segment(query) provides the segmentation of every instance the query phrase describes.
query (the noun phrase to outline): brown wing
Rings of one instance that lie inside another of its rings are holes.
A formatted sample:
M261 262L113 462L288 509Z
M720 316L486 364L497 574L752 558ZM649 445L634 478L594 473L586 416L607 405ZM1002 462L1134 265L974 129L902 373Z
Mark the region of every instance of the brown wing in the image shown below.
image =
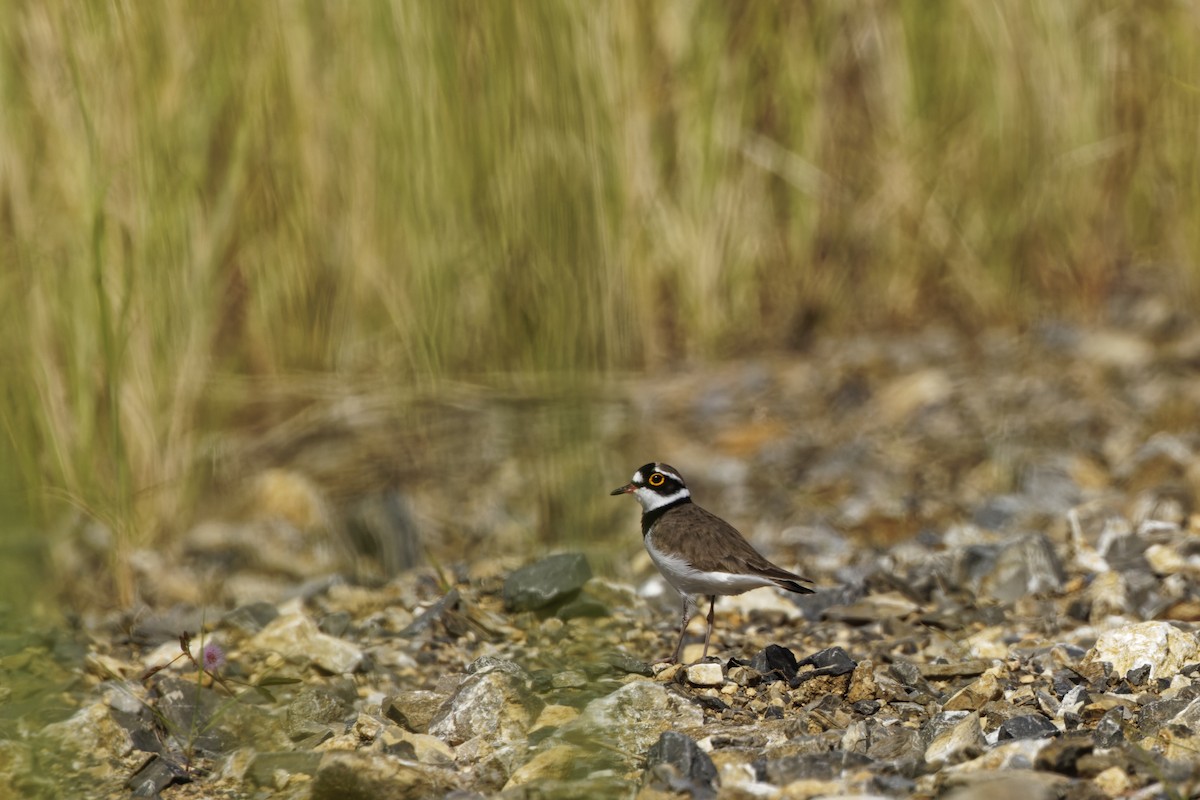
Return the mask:
M729 523L693 503L680 508L678 516L673 520L675 533L674 547L697 569L703 571L745 572L756 574L780 583L781 587L795 592L808 593L813 591L794 582L810 582L812 581L775 565L759 552Z

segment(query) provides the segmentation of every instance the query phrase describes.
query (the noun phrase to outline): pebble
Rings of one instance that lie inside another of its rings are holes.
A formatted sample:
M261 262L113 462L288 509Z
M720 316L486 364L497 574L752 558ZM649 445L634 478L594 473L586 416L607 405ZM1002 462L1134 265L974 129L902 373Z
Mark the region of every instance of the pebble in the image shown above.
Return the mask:
M692 665L686 668L686 678L689 683L696 686L720 686L724 681L724 675L720 663L701 663Z

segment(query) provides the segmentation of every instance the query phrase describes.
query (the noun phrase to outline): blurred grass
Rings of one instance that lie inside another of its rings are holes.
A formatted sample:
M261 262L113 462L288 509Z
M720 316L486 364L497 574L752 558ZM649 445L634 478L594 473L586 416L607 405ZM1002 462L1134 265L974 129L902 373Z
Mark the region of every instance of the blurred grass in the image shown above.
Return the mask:
M406 387L452 377L488 382L585 376L803 346L815 333L861 326L916 326L935 316L967 328L1098 312L1128 271L1148 263L1175 268L1184 298L1194 301L1199 234L1200 14L1191 4L851 2L826 5L665 1L641 3L49 3L13 0L0 8L0 295L4 438L22 507L43 524L72 507L114 532L111 566L119 601L132 595L126 553L185 522L198 488L202 441L230 412L207 401L207 388L224 376L386 375Z

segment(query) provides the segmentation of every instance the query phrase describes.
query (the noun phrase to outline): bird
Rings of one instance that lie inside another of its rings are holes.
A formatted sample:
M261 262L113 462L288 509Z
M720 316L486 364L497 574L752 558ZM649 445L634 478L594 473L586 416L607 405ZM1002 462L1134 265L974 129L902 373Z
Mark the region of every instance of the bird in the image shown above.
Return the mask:
M695 504L680 472L668 464L653 461L636 470L629 483L611 491L611 495L633 494L642 507L641 525L644 544L652 560L665 579L677 590L684 603L678 644L667 663L679 663L687 626L698 607L694 595L708 596L709 604L702 662L707 657L714 621L716 596L735 595L757 588L771 586L799 594L812 594L814 590L803 585L812 581L777 566L760 553L728 522Z

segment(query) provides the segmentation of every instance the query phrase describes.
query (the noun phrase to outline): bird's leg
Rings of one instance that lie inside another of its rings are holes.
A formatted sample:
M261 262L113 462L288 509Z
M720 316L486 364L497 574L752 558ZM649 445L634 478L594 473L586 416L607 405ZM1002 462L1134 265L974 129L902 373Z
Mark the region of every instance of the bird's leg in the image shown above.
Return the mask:
M714 623L715 601L717 596L709 595L710 605L710 609L707 616L707 624L702 661L706 658Z
M689 622L696 609L696 603L690 595L684 594L681 596L683 600L683 610L680 628L679 639L674 652L668 663L679 663L681 656L686 633L686 629Z

